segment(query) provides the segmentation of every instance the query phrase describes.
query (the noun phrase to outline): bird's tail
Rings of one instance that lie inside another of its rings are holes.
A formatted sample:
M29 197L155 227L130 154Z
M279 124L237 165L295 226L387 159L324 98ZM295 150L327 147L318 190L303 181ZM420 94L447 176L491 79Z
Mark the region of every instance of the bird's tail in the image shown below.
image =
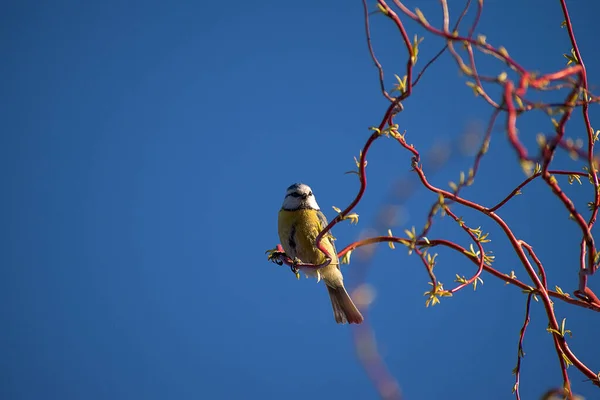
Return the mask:
M344 286L339 286L335 288L326 285L329 293L333 309L334 316L337 323L351 323L359 324L363 322L364 318L351 299Z

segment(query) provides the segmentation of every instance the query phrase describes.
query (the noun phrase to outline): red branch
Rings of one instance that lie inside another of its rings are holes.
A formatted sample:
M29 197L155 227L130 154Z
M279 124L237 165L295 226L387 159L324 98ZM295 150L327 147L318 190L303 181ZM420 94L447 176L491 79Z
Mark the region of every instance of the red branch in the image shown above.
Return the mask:
M600 300L587 285L589 277L595 273L599 258L592 233L600 205L600 188L594 149L595 137L589 117L589 103L600 102L600 98L589 93L587 72L577 43L565 0L560 2L576 63L561 70L539 76L523 67L509 55L505 48L490 45L482 35L474 37L483 9L483 0L478 0L476 15L465 37L458 30L470 6L472 0L468 1L451 31L447 0L441 0L443 20L441 28L432 26L419 10L411 11L399 0L393 0L394 9L384 0L377 0L378 9L396 26L407 54L405 87L396 86L391 92L386 91L384 68L377 58L371 37L370 18L367 2L363 0L364 24L369 54L377 69L382 95L390 102L379 123L365 142L358 163L359 188L355 199L330 222L317 237L317 246L326 256L325 264L313 265L289 259L280 247L269 256L272 261L294 267L321 268L332 261L321 242L322 238L334 226L345 219L362 199L367 188L367 157L374 142L381 137L392 137L409 155L412 168L422 186L434 195L435 199L419 232L408 232L408 237L386 236L369 237L350 244L337 254L341 258L358 248L384 242L404 245L421 260L431 284L430 299L455 294L469 285L475 285L481 274L485 273L516 287L527 294L524 322L520 331L514 390L516 398L520 400L519 387L522 379L521 368L524 337L530 318L531 299L539 297L544 308L563 379L562 388L552 391L572 397L570 379L567 368L569 363L596 385L600 386L599 376L577 357L568 345L563 322L559 324L555 314L552 299L600 313ZM402 103L410 98L413 89L447 48L461 71L469 80L469 87L494 109L481 145L471 168L450 191L434 186L428 179L418 150L400 133L394 119L403 108ZM536 178L541 178L551 195L556 196L582 234L578 256L578 286L572 297L557 287L555 291L548 288L549 272L530 244L521 240L499 214L504 206ZM507 139L521 166L530 175L494 206L484 206L462 195L462 189L475 183L481 163L490 146L493 128L503 112L507 116L503 124ZM494 260L486 250L487 236L479 228L474 229L454 211L454 207L464 207L475 211L501 228L519 259L521 268L527 273L528 282L491 265ZM400 389L376 351L373 333L367 321L355 331L357 347L361 338L367 338L373 351L367 356L359 351L359 357L382 397L400 399ZM435 258L429 257L429 249L443 247L463 255L477 267L470 278L457 278L458 286L444 290L434 274ZM553 133L539 141L539 148L532 152L519 138L518 124L521 114L540 109L551 115L560 115ZM407 18L414 21L424 30L444 40L445 45L424 67L413 81L413 74L419 43L412 43L403 21ZM559 185L557 176L568 177L569 182L582 179L592 183L594 200L589 203L591 212L587 220ZM446 239L427 239L439 215L450 217L470 241L470 250ZM506 73L489 76L480 74L476 64L476 52L502 60L517 76L510 80ZM586 172L550 169L554 156L560 150L585 161ZM577 108L581 109L586 131L587 145L580 139L576 142L566 136L567 125ZM529 92L551 92L565 88L570 89L563 102L538 103L526 98ZM483 88L483 83L502 87L502 95L496 100ZM400 94L394 98L390 93L398 89ZM466 52L465 63L461 51Z
M520 331L518 346L518 352L517 365L514 371L515 377L515 384L513 389L517 400L520 400L520 393L519 389L520 383L521 361L525 354L523 348L523 343L525 335L526 329L530 321L530 309L531 301L533 293L529 293L527 298L525 315L525 319L522 327Z

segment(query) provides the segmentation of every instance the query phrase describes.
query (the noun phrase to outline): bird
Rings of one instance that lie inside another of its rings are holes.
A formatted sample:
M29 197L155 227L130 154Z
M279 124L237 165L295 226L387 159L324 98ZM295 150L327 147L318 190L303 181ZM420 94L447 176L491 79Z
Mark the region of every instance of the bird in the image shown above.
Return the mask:
M301 183L295 183L287 188L283 203L278 215L278 232L281 244L287 256L294 261L316 265L324 263L327 259L324 253L316 247L316 239L318 235L328 224L326 217L321 211L312 190L308 185ZM364 319L344 287L343 278L332 234L328 232L321 240L322 245L332 257L330 264L319 269L311 268L300 268L308 276L313 276L317 278L317 282L323 281L327 288L336 322L340 324L361 324Z

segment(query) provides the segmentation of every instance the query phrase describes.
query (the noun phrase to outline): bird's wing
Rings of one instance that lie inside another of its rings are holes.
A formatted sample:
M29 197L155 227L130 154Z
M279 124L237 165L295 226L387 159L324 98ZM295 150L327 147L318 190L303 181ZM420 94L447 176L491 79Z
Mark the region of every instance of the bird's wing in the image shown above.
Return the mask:
M322 212L323 211L318 210L317 213L319 220L320 224L319 231L322 231L328 224L327 218L325 216ZM337 257L337 252L334 241L334 238L330 230L329 232L327 232L323 239L323 240L327 240L331 245L331 246ZM339 269L339 264L338 267Z

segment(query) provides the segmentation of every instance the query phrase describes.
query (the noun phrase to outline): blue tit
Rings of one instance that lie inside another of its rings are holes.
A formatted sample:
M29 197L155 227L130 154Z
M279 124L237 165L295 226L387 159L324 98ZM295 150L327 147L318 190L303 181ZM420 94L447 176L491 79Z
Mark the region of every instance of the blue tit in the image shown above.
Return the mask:
M326 217L321 212L311 188L304 184L298 183L290 186L287 190L278 218L278 231L282 247L291 259L298 259L302 262L316 265L324 263L327 258L316 246L316 239L318 235L328 224ZM325 283L330 297L334 316L337 323L354 323L359 324L363 321L363 317L351 299L344 286L343 279L332 235L328 232L323 238L321 242L323 246L333 258L329 265L320 269L308 268L300 269L308 276L313 276Z

